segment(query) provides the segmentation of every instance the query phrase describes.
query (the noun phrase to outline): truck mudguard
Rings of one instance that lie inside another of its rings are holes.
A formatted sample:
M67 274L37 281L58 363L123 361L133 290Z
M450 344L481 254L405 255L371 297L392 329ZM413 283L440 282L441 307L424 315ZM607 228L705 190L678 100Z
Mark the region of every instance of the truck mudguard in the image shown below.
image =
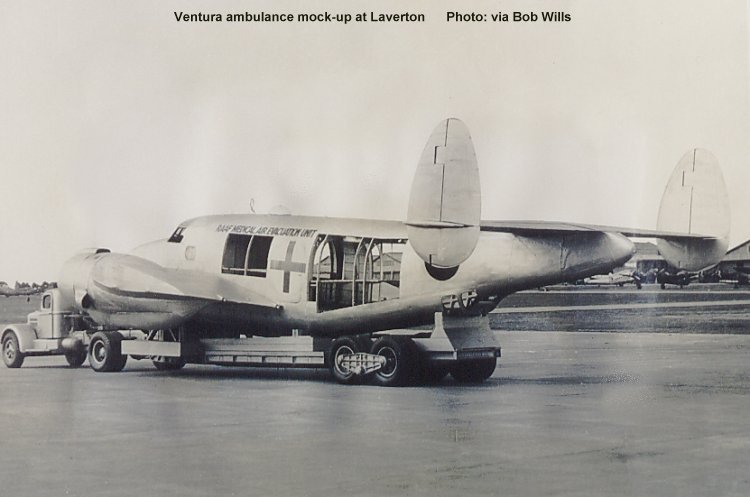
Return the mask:
M24 353L29 350L34 348L34 340L37 338L36 333L33 327L27 324L10 324L3 327L2 337L0 339L2 341L9 332L15 334L18 340L20 352Z

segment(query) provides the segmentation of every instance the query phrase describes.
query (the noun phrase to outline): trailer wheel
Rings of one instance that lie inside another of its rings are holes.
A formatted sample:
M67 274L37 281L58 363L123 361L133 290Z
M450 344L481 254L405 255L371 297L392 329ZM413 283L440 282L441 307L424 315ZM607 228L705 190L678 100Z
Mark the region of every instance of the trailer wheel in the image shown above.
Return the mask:
M123 370L127 362L128 357L129 356L120 354L119 358L115 363L114 367L112 371L115 372L119 372Z
M441 382L448 374L451 370L446 366L439 366L427 363L424 363L421 367L418 376L421 382L425 384L436 384Z
M390 336L383 336L375 341L372 346L371 353L385 357L386 363L382 368L374 373L373 377L373 381L376 385L383 386L403 386L412 378L415 368L417 356L413 343L410 339L400 339Z
M496 368L497 358L491 358L489 359L481 359L461 361L452 366L450 372L452 377L459 383L480 383L492 376Z
M85 347L81 346L80 350L65 351L65 357L69 365L74 368L80 367L84 362L87 356L87 352Z
M173 371L182 369L186 363L184 358L180 357L160 357L157 359L152 359L153 364L157 370L162 371Z
M127 355L122 355L121 350L121 344L122 338L120 334L116 332L97 332L92 337L89 347L88 356L91 367L98 372L117 372L123 369L127 360Z
M18 339L15 334L11 331L2 339L2 349L3 361L8 368L19 368L23 363L25 356L20 350Z
M353 373L342 368L340 364L340 357L345 355L354 354L361 351L359 345L355 339L348 336L340 337L333 341L329 358L329 367L332 375L337 382L344 384L356 384L362 379Z

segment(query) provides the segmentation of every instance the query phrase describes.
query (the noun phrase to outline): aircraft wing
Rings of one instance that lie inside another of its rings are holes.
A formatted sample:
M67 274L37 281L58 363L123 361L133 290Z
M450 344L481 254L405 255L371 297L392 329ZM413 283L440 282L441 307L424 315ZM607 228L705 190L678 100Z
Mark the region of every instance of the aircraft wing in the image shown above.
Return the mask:
M525 236L542 236L552 234L558 234L590 232L596 232L619 233L628 237L657 238L676 241L685 240L714 240L719 237L707 235L656 230L637 229L618 227L572 223L537 221L480 221L480 231L513 233Z

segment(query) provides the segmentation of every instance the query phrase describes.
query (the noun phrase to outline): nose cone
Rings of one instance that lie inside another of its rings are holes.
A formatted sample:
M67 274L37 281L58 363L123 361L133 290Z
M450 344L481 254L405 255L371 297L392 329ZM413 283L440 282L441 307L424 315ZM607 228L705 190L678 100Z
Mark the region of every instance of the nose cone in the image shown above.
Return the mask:
M626 262L635 254L636 250L634 243L630 239L618 233L607 233L607 243L610 249L610 252L613 262L618 265L622 265Z
M81 304L86 294L93 266L98 258L106 252L87 250L80 252L63 264L58 280L58 286L61 297L66 307L82 309Z

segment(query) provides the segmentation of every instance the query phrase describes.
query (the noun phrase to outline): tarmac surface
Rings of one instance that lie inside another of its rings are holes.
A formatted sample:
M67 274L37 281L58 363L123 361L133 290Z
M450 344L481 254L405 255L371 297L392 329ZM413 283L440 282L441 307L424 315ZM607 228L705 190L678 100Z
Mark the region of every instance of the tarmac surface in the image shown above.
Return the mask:
M746 287L736 288L723 284L692 284L684 289L673 287L662 291L658 285L644 285L640 291L630 285L623 288L582 286L550 287L541 291L531 291L514 294L501 301L500 306L489 316L492 329L528 331L594 331L675 333L750 334L750 290Z
M180 372L158 372L147 361L130 361L123 373L99 374L87 368L69 369L62 357L28 358L20 370L0 369L0 415L4 425L0 448L0 495L5 496L223 496L456 495L551 496L750 496L750 418L750 335L724 334L597 332L534 332L497 330L504 354L493 377L480 386L461 386L448 379L439 385L401 388L337 385L324 370L237 369L190 365ZM527 295L517 305L555 307L559 297ZM528 322L565 311L547 311L525 316L521 310L516 314ZM727 309L714 306L710 309L720 317ZM600 328L620 326L600 321Z

